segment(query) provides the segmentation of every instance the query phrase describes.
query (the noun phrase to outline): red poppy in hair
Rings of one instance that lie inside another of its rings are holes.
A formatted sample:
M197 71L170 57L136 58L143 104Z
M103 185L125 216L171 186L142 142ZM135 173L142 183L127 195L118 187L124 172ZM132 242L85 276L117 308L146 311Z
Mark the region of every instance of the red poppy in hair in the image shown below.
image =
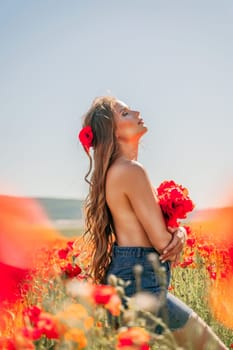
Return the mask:
M93 134L91 126L87 126L81 129L78 136L81 143L86 150L89 151L89 149L92 145L93 138Z

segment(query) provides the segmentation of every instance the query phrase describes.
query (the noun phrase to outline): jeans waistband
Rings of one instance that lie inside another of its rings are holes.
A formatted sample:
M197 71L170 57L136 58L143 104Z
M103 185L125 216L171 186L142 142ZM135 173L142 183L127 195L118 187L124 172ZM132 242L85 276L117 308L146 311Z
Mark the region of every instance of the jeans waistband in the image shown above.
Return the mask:
M113 257L114 256L123 256L128 257L126 256L142 257L147 255L150 253L155 253L158 255L160 254L152 247L147 247L129 246L119 246L116 244L114 244L112 250Z

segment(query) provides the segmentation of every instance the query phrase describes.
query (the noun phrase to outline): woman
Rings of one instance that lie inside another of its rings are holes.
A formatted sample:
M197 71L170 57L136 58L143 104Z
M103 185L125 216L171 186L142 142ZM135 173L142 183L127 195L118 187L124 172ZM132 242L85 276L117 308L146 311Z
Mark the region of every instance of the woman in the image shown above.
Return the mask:
M126 289L127 296L133 295L136 291L134 280L133 268L134 264L141 264L144 268L142 276L142 288L156 294L161 291L161 287L151 265L147 259L148 254L152 252L158 255L161 266L164 266L167 276L167 287L170 279L170 267L171 261L178 261L185 242L185 230L179 227L175 232L166 227L162 212L158 203L155 191L143 166L137 161L139 144L140 139L148 130L138 111L133 110L124 103L114 97L107 96L95 99L83 119L83 129L79 132L79 137L90 160L90 168L84 179L90 184L90 190L85 202L85 214L86 234L89 242L94 248L91 268L94 280L98 283L106 283L109 275L113 274L124 280L131 280L131 284ZM208 344L216 344L216 349L227 349L207 325L185 304L167 292L166 294L168 315L168 325L180 345L185 346L186 342L191 342L194 349L208 349ZM92 170L92 159L89 147L93 148L94 169L91 175L91 180L86 179Z

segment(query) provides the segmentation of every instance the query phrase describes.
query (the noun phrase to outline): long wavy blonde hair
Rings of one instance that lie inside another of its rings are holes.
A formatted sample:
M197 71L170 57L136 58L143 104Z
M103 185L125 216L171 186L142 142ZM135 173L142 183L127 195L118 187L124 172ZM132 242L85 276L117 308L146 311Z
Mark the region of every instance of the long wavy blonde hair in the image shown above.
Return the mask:
M89 181L88 177L92 170L93 161L90 152L84 148L89 158L90 163L88 172L85 176L85 180L89 185L89 192L84 202L84 218L85 224L84 241L92 251L91 258L90 273L96 283L102 282L106 270L111 260L110 253L114 240L113 223L111 213L107 205L105 189L106 177L107 172L111 164L115 161L119 154L119 145L115 133L116 127L113 110L114 104L117 100L115 97L109 96L95 98L88 112L84 115L82 127L91 126L93 134L93 150L94 168Z

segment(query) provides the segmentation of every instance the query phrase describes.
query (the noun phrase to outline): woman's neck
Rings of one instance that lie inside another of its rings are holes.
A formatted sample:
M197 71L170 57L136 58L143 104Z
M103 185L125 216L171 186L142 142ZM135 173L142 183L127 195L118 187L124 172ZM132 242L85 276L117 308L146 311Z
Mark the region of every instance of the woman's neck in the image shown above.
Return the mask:
M119 158L121 159L132 160L136 160L137 162L138 156L138 143L130 143L126 144L120 144L120 149Z

